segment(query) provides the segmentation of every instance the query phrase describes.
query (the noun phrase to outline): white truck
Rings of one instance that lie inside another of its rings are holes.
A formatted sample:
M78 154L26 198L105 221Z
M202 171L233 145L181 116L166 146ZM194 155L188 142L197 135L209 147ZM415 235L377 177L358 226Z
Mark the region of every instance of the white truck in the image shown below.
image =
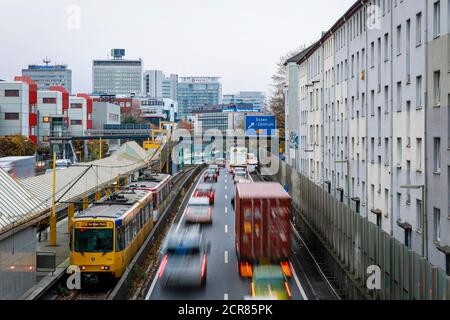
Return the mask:
M246 167L247 165L247 148L243 147L232 147L230 148L229 157L229 164L230 168L235 167Z

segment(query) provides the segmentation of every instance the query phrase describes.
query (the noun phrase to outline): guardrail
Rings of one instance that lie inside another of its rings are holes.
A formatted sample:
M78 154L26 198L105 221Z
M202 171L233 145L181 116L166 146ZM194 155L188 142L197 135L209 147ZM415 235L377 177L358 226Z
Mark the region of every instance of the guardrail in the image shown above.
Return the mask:
M134 283L137 268L143 261L149 252L153 244L153 240L159 235L163 228L169 215L178 199L177 197L181 192L185 186L190 184L198 175L202 171L204 166L200 165L195 167L184 179L183 181L177 189L172 191L173 195L169 204L157 223L154 227L149 235L134 258L127 267L126 270L117 284L107 299L110 300L125 300L127 296L130 286ZM189 189L189 192L192 188L192 185ZM188 191L185 196L189 195ZM186 200L184 198L183 204Z

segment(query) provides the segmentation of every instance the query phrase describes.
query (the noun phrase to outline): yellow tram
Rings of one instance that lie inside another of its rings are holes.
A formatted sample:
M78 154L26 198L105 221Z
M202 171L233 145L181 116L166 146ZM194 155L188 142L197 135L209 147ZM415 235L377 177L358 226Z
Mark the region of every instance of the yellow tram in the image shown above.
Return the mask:
M170 175L158 175L151 178L138 181L123 187L118 191L93 204L88 208L76 214L73 220L70 245L70 264L79 267L85 281L90 282L98 282L100 276L111 276L115 278L121 277L127 266L132 260L152 229L156 221L154 217L159 217L165 208L162 203L158 203L156 208L154 207L155 199L164 199L162 192L167 198L170 186Z

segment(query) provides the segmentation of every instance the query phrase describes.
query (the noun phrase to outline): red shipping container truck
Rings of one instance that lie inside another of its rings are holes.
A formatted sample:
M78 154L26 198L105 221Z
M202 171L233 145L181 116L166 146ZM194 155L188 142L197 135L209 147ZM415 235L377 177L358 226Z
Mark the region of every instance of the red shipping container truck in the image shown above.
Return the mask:
M242 276L247 277L252 276L252 265L263 263L281 263L282 267L288 265L291 249L291 197L283 188L279 183L265 182L263 183L241 184L237 184L236 189L236 223L235 227L236 237L235 237L237 257L239 262L239 271Z

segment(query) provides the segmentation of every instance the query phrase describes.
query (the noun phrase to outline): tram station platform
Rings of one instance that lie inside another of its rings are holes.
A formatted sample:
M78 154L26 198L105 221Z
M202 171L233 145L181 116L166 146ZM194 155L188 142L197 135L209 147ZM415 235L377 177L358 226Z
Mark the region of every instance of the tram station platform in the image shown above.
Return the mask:
M36 284L21 297L21 300L33 300L38 298L51 286L63 276L69 264L69 242L68 221L67 217L57 223L57 246L49 246L49 229L44 230L36 234L36 252L39 253L45 252L46 253L55 253L55 264L56 268L54 272L36 272Z

